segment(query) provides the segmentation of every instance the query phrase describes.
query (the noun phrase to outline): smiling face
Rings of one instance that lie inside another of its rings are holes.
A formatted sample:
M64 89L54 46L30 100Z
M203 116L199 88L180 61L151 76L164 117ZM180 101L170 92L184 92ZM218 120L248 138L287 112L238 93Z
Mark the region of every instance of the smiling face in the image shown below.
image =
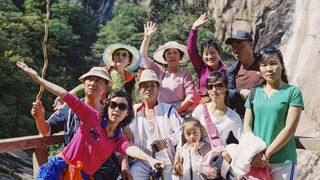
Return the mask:
M203 50L203 54L202 55L204 63L212 70L218 70L219 66L220 55L218 51L212 46L210 46L208 47Z
M116 50L113 54L114 67L115 65L116 67L121 66L123 68L127 67L130 63L131 59L130 61L130 55L129 51L128 51L125 49L120 49Z
M123 121L128 114L128 112L129 106L127 101L125 97L115 97L111 99L108 105L108 117L109 123L117 125L122 121Z
M85 78L84 83L84 89L86 97L91 98L98 98L100 99L102 94L106 91L107 88L109 83L106 80L96 76L89 76Z
M260 61L260 66L259 66L262 77L269 83L278 82L276 81L281 81L281 78L283 67L282 63L280 61L279 56L275 55L277 54L273 54L271 55L261 62Z
M179 50L175 48L169 48L171 49L167 49L164 53L164 58L168 64L168 66L179 66L180 61L182 58Z
M189 145L195 144L199 142L201 138L201 130L198 123L197 123L193 121L189 121L191 122L187 122L183 123L183 130L184 136L186 140Z
M218 80L217 81L210 83L207 84L206 87L208 93L210 97L213 102L219 102L224 101L227 89L224 83Z

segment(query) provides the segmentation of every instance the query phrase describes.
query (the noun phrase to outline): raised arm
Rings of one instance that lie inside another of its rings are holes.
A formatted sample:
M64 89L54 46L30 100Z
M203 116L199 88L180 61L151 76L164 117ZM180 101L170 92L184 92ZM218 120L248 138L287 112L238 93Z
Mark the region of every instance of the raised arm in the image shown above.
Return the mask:
M191 61L197 73L199 74L201 70L205 65L201 58L201 56L198 51L197 42L197 32L200 27L208 21L206 18L206 13L204 13L194 22L192 27L189 33L188 42L188 51L190 58Z
M144 25L144 38L141 45L140 50L142 57L148 57L148 49L150 41L153 35L156 31L157 30L156 25L156 24L151 21L149 21L145 24Z
M16 64L18 68L19 68L34 81L41 85L43 85L45 89L52 93L53 94L60 97L65 97L63 96L67 94L67 91L63 88L42 78L40 77L36 71L31 68L30 68L23 62L17 61Z

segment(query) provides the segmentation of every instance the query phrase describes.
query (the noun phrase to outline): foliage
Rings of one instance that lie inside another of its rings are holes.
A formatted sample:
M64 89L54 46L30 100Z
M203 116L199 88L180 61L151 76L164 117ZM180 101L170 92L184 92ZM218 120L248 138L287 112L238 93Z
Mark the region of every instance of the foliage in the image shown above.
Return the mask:
M26 61L29 65L39 72L42 65L42 42L44 33L43 31L44 27L43 20L45 16L45 1L35 0L25 0L23 5L17 6L19 1L13 1L6 0L0 2L0 74L1 78L0 87L1 94L0 111L0 128L2 129L0 133L0 138L13 137L33 134L37 134L34 121L30 114L31 106L40 87L16 70L14 62L18 60ZM90 49L91 43L96 39L97 25L92 23L92 17L86 13L82 7L69 1L64 1L54 1L51 5L51 11L52 15L49 21L49 41L48 50L49 62L46 78L68 89L78 84L77 78L87 69L88 64L87 57L90 56ZM51 107L54 97L48 93L44 93L42 100L47 112L47 116L52 113Z
M139 48L143 37L143 25L148 21L153 21L157 23L158 29L150 44L149 51L149 57L161 45L169 41L176 41L183 44L187 43L188 34L193 22L198 18L200 14L206 12L206 4L202 1L195 1L195 5L191 6L182 1L150 0L148 7L124 1L118 1L112 9L113 18L104 25L99 26L94 18L85 11L84 7L74 1L66 0L52 0L50 8L52 13L49 22L49 39L48 48L49 64L47 72L47 79L68 89L72 88L80 82L76 79L91 66L100 62L104 48L112 43L122 43L131 45ZM28 135L37 133L34 121L30 114L31 104L37 93L39 86L16 70L14 63L18 60L26 61L32 67L40 72L43 62L42 46L45 12L45 1L39 0L1 0L0 5L0 90L1 101L0 106L0 138ZM208 23L198 31L199 44L210 38L214 38L214 20L210 18ZM46 117L52 113L51 107L54 97L46 92L42 99L46 109ZM101 5L98 1L86 0L82 2L91 10L97 10ZM183 64L182 68L192 72L197 83L197 77L190 62Z

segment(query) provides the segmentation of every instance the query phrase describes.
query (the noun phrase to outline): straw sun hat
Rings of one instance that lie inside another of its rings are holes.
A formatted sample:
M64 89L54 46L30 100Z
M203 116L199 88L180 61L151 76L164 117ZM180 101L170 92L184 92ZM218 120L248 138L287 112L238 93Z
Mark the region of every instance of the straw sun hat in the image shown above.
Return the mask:
M103 55L103 60L105 64L109 67L114 66L113 56L112 56L114 52L118 49L125 49L127 50L133 55L131 63L126 68L126 70L131 72L136 70L139 66L141 62L141 55L139 51L139 50L132 46L123 44L112 44L105 48Z
M184 54L182 58L181 59L180 63L182 63L188 60L189 58L188 51L186 46L178 43L174 41L170 41L161 46L154 52L153 57L156 61L163 64L167 64L166 60L163 57L163 53L164 55L165 50L172 48L175 48L181 50Z
M112 81L109 77L106 71L103 67L94 67L92 68L86 73L82 75L79 79L81 82L84 82L84 80L86 77L93 76L99 77L106 80L107 81L109 81L109 83L112 83Z

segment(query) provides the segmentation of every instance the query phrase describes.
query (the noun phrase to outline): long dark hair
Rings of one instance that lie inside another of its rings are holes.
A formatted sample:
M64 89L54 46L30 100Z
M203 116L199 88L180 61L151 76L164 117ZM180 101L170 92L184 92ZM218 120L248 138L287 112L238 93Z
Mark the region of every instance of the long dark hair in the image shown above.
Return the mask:
M288 83L288 78L286 74L286 70L284 64L283 57L281 51L279 49L272 45L270 45L265 47L260 50L257 57L259 64L259 65L264 62L268 60L275 55L278 57L282 66L281 75L281 80L286 83ZM261 86L266 84L266 80L262 78L262 80L260 82L260 86Z
M130 97L126 92L122 91L118 91L111 93L108 97L107 102L106 100L106 105L103 109L103 116L107 118L108 120L108 110L110 103L111 99L115 98L116 97L123 97L127 100L128 106L128 115L120 122L118 126L121 127L123 127L131 123L134 116L133 106L132 105L132 101Z
M228 102L228 97L229 93L228 88L228 79L226 75L222 72L216 71L214 71L209 74L209 75L206 79L206 87L209 83L213 83L217 81L218 81L222 82L225 86L226 90L224 101L227 106Z

